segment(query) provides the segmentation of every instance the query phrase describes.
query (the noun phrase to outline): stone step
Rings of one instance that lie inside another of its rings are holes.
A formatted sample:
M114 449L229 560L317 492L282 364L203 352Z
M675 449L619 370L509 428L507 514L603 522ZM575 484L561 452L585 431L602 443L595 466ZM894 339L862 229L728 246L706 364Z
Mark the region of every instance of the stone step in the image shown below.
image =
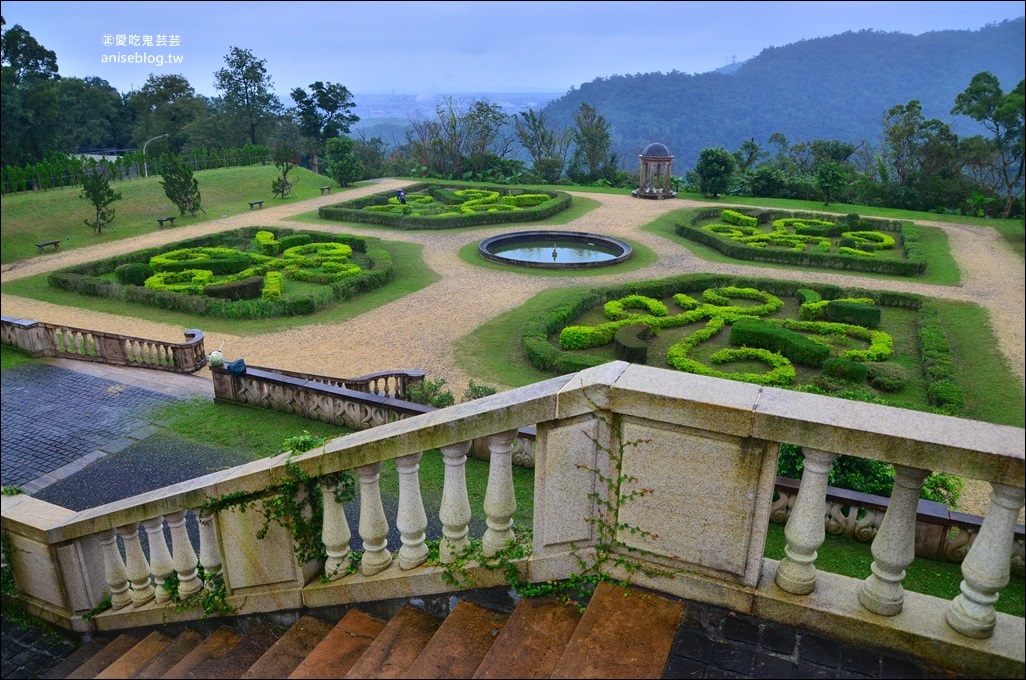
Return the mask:
M359 661L350 670L344 678L400 678L411 666L441 625L441 620L417 607L407 604L400 608L363 654Z
M370 645L386 626L387 622L352 608L310 653L288 677L293 678L340 678L350 671Z
M203 638L201 634L192 630L187 630L175 638L167 647L149 662L132 674L132 678L150 679L159 678L179 662L202 642Z
M191 677L200 677L212 680L228 679L233 680L239 677L265 654L277 641L285 631L268 623L261 623L244 632L240 641L219 659L213 659L201 668L197 668L190 673Z
M128 635L122 634L91 656L80 666L66 675L65 678L76 679L93 678L99 673L115 662L139 642L137 638Z
M504 627L509 615L464 600L459 602L447 617L421 653L403 676L407 678L470 678L475 673Z
M45 680L55 680L67 678L71 672L83 665L86 661L105 647L110 641L105 638L94 638L77 649L41 677Z
M117 679L130 677L148 663L171 644L173 638L159 631L153 631L113 663L94 677L98 679Z
M223 657L242 640L241 634L224 624L187 654L177 663L159 677L164 678L182 679L187 678L205 678L204 668L211 663Z
M287 678L307 657L310 653L327 635L332 629L332 625L310 615L304 615L297 620L277 642L240 677L247 680L272 679Z
M632 587L625 588L605 581L598 585L576 630L551 677L556 678L660 678L684 614L684 604Z
M576 606L562 603L553 598L523 599L516 607L475 674L473 678L547 678L551 676L571 639L582 615Z

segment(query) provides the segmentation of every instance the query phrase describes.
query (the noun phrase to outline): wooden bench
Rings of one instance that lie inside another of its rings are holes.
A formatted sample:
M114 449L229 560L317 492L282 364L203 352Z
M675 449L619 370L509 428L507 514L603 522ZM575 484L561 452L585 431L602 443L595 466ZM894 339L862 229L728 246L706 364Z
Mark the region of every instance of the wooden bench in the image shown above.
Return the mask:
M321 196L322 195L329 194L331 193L332 185L327 185L329 186L324 186L320 187Z
M54 240L35 244L39 250L39 254L44 254L46 247L51 246L55 252L56 251L59 250L60 240Z
M264 202L263 200L259 200L257 201L253 201L249 202L249 206L251 210L255 208L256 207L258 207L262 208Z
M170 222L171 226L175 226L175 221L176 217L172 216L171 217L161 218L157 218L158 223L160 228L163 228L165 222Z

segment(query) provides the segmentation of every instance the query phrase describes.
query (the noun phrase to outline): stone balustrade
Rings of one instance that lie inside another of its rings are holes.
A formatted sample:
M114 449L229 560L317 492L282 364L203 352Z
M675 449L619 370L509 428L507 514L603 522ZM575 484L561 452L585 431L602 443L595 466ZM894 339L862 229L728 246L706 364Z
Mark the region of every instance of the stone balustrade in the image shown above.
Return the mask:
M69 628L109 630L160 623L167 612L157 584L175 574L180 594L205 587L197 573L221 575L229 604L243 614L421 596L454 590L440 567L426 564L427 516L437 516L442 526L438 560L450 563L468 541L472 517L484 519L483 550L492 554L518 535L511 473L513 442L520 428L537 426L531 556L513 562L524 578L536 582L570 577L590 562L611 576L674 595L804 627L839 641L882 646L970 676L1023 677L1025 621L993 610L1000 590L1008 582L1017 513L1023 505L1026 474L1022 429L615 362L447 408L386 422L327 442L323 447L294 456L282 454L76 514L24 495L1 498L6 558L29 611ZM951 601L903 590L904 570L915 557L916 500L926 471L942 471L992 484L991 504L964 561L961 593ZM826 479L832 459L842 454L890 462L897 468L895 491L875 532L872 567L858 580L816 570L828 516ZM210 500L257 495L298 473L320 478L346 470L356 475L359 499L351 517L326 484L322 489L325 560L298 561L288 532L272 523L260 539L261 514L222 504L212 513ZM806 456L804 475L787 517L785 559L763 558L767 527L773 513L779 442L801 445ZM464 469L472 441L486 437L491 453L487 493L479 507L469 501ZM438 449L446 467L439 507L424 507L418 462ZM380 481L382 466L395 464L399 476L398 503L383 503ZM470 568L478 586L499 585L501 572ZM107 591L113 607L86 622L82 617ZM393 526L401 537L394 555L386 540ZM612 559L602 559L608 536L614 537ZM141 550L139 527L147 532L149 551ZM352 570L353 550L363 553Z
M16 319L4 316L0 320L0 342L13 346L34 357L45 356L68 358L116 365L146 368L181 373L194 373L207 364L207 358L204 348L204 334L198 329L185 330L185 343L176 343L154 340L36 321Z
M303 379L313 384L321 384L396 399L405 400L408 395L408 388L412 385L423 381L426 375L426 371L418 370L402 370L377 372L354 378L342 378L318 375L301 372L254 366L249 366L247 372L257 369L263 372Z

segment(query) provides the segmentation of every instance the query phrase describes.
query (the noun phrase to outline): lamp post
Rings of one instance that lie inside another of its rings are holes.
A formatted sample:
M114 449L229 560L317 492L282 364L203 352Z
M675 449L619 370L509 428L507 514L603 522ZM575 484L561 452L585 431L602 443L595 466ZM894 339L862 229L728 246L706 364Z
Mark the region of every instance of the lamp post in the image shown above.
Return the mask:
M143 147L144 161L144 177L148 178L148 166L146 158L146 146L151 142L161 138L169 136L169 133L165 133L157 136L150 139L145 142Z

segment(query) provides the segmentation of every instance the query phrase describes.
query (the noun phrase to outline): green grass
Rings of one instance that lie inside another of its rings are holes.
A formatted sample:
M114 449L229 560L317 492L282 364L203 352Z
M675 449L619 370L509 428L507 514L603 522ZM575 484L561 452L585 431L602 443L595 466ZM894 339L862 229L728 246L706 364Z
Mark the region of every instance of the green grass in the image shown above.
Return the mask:
M33 361L31 357L12 347L7 345L0 345L0 369L4 369L11 368L20 364Z
M905 280L920 283L953 286L960 285L961 274L948 246L947 234L942 229L926 226L917 226L923 251L927 262L926 272L923 276L908 277L862 272L851 272L819 267L801 267L793 265L740 260L724 255L714 248L689 240L676 233L675 227L677 223L690 218L692 210L683 209L668 213L641 227L641 230L657 234L686 248L698 257L711 262L758 267L783 271L835 272L855 275L869 279ZM911 219L906 216L896 219Z
M536 227L550 227L566 224L601 206L598 201L584 197L574 196L569 208L545 220L527 223L510 223L520 229L528 229ZM296 215L285 219L292 221L321 225L329 224L394 233L401 230L384 225L368 223L347 222L320 218L316 210ZM498 225L477 225L479 226L463 227L441 230L447 233L460 233L476 231L487 228L493 228ZM562 190L558 187L548 187L548 190ZM432 231L426 229L414 231Z
M102 298L86 296L52 287L47 282L47 273L9 282L0 287L4 293L49 302L55 304L192 328L199 326L206 332L219 332L242 336L248 336L276 332L287 328L320 323L340 323L414 292L438 280L438 275L425 264L421 256L422 246L403 242L384 241L379 244L391 253L393 261L394 277L388 284L310 315L262 319L234 320L215 318L199 318L194 315Z
M272 165L197 171L194 176L198 180L203 210L194 217L178 217L178 209L165 195L158 176L113 182L111 188L122 193L123 199L114 203L116 218L99 236L83 222L96 214L92 206L80 197L81 187L66 187L40 192L23 192L4 196L0 205L3 227L0 237L0 262L6 263L39 256L36 243L60 239L62 249L72 249L110 242L160 230L155 219L176 215L178 227L250 211L248 201L265 200L264 208L292 203L319 196L319 188L326 179L303 168L295 168L290 175L295 183L294 196L283 200L273 198L271 186L279 171Z
M818 552L815 568L828 572L865 580L871 574L870 567L873 560L870 543L864 543L829 534ZM906 577L902 584L906 590L930 595L948 600L958 595L962 576L960 564L916 558L906 570ZM1008 584L1000 593L994 609L1006 614L1022 617L1026 614L1024 599L1026 592L1026 581L1023 577L1012 574ZM786 542L783 524L769 523L764 556L776 560L783 559Z
M586 290L586 287L553 289L537 294L521 306L500 315L480 326L456 342L453 349L456 362L474 378L487 383L517 387L552 378L553 374L535 369L523 353L520 340L522 326L533 317L563 300L570 291Z
M472 242L465 245L457 252L460 259L472 265L488 269L510 272L511 271L531 276L560 278L597 276L609 274L619 274L641 269L657 262L659 258L655 252L645 246L633 241L624 239L633 249L632 256L623 262L613 265L581 269L550 269L531 267L517 267L513 265L506 265L490 261L481 256L479 252L479 242Z
M1026 399L1022 386L1014 376L993 335L989 321L990 316L987 310L970 303L951 301L937 301L941 319L950 343L957 381L963 388L967 412L973 419L1018 427L1026 427Z

